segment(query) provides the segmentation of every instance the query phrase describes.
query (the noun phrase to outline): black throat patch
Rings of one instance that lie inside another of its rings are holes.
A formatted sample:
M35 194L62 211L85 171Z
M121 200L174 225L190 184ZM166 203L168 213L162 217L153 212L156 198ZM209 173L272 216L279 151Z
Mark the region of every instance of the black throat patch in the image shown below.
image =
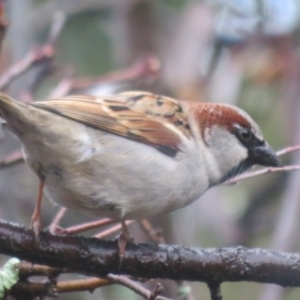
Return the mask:
M212 186L217 185L223 183L228 180L237 176L245 171L254 165L254 164L248 157L247 159L243 161L237 166L233 168L228 172L217 182L211 185Z

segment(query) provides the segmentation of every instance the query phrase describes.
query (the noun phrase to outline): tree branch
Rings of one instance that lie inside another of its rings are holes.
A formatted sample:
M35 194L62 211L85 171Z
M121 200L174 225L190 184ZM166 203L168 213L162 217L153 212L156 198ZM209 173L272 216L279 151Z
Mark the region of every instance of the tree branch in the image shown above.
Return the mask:
M208 284L208 286L210 291L211 299L214 300L222 300L222 297L220 284L216 283L212 283Z
M37 241L31 230L18 225L2 222L0 224L0 253L20 258L34 263L43 264L53 267L66 268L75 272L92 276L103 277L110 273L119 274L125 274L137 277L148 278L166 278L176 280L200 281L210 283L229 281L233 282L242 281L249 281L263 283L271 283L286 286L300 286L300 253L288 253L259 249L247 249L243 247L225 248L216 249L188 248L177 245L164 245L153 243L128 244L121 270L119 267L117 243L113 241L106 241L93 238L87 238L71 236L55 236L42 231Z

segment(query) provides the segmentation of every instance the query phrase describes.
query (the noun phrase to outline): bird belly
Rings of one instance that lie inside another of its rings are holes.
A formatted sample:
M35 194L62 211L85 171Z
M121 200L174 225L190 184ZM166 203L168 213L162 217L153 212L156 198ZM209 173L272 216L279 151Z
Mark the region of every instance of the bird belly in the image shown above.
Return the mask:
M169 157L150 146L87 127L81 124L75 123L79 125L75 131L59 138L64 138L66 147L62 148L52 143L47 143L44 135L42 143L40 139L24 144L24 151L27 162L40 178L45 180L45 193L52 202L71 209L78 210L99 217L122 218L141 218L171 211L184 206L198 199L208 187L208 182L202 179L207 177L199 159L186 152L180 153L175 157Z

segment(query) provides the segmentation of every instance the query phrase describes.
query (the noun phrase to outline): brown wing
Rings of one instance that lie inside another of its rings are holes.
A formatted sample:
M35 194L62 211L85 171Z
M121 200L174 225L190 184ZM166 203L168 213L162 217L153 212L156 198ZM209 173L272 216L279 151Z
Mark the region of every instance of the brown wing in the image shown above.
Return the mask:
M125 93L104 97L82 96L70 96L63 98L43 101L32 103L33 106L53 112L98 129L103 130L150 145L171 156L176 155L182 141L182 136L191 137L189 125L180 103L173 99L143 92L127 92Z

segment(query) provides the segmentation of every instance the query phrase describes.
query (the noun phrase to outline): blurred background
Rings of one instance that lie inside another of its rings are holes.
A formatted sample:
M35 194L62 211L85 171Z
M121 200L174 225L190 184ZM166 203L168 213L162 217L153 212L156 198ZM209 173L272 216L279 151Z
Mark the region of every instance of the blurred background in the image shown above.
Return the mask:
M34 64L22 75L5 87L5 91L22 101L45 98L62 93L80 93L102 95L134 89L149 91L191 101L198 101L232 103L245 109L260 125L266 138L274 149L300 144L300 47L300 2L296 0L102 0L6 0L5 5L5 19L9 24L2 47L0 77L11 66L23 60L33 47L46 43L51 29L60 18L65 18L65 23L57 35L51 59L45 62ZM222 247L241 245L248 247L261 247L287 251L300 251L299 227L300 201L300 172L282 172L251 178L231 186L224 186L210 190L197 202L181 210L151 219L154 228L160 229L167 243L179 243L187 246ZM0 218L29 226L39 181L25 164L20 163L13 166L0 169ZM300 289L283 289L275 286L252 283L226 283L222 285L223 299L265 300L300 299ZM113 286L96 290L93 294L86 292L59 295L59 299L139 299L134 293L123 287ZM192 295L179 295L178 284L164 280L165 296L181 299L193 296L195 300L210 299L206 285L201 283L187 283L192 289ZM3 127L0 133L0 159L21 148L19 141ZM42 214L43 225L48 226L58 209L44 200ZM74 212L68 212L60 224L66 226L91 220ZM282 157L284 164L300 164L300 153L296 152ZM147 239L136 223L130 228L136 241L142 241ZM2 262L8 257L1 256Z

